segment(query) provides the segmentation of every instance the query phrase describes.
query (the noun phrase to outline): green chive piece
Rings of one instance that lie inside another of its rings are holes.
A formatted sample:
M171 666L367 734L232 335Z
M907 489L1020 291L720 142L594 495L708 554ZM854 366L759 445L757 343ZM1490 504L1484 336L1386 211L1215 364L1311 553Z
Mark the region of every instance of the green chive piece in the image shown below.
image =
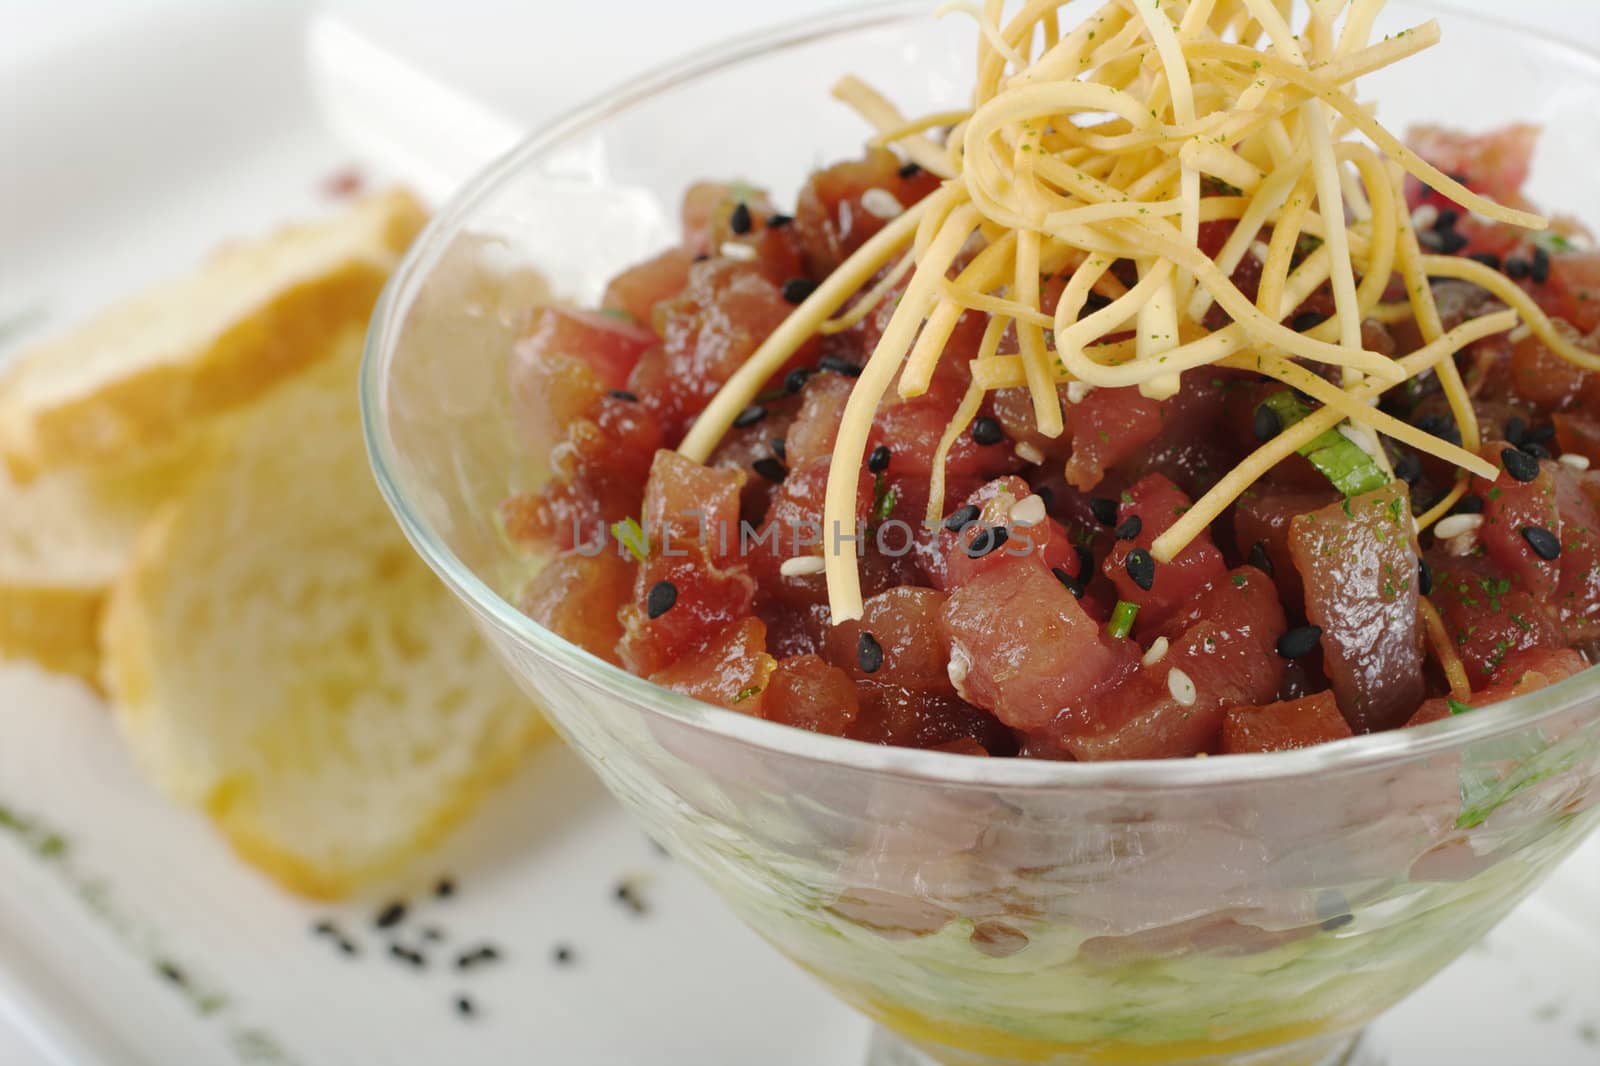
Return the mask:
M1374 458L1334 429L1329 429L1300 448L1299 453L1328 478L1337 489L1348 498L1385 487L1391 479ZM1268 396L1260 405L1271 410L1285 428L1309 416L1313 411L1289 390Z
M1108 635L1113 639L1126 639L1131 632L1134 622L1139 610L1139 605L1128 601L1119 600L1116 604L1107 628Z
M638 522L631 516L612 525L611 530L619 545L626 549L638 562L643 563L647 559L649 547L647 536Z

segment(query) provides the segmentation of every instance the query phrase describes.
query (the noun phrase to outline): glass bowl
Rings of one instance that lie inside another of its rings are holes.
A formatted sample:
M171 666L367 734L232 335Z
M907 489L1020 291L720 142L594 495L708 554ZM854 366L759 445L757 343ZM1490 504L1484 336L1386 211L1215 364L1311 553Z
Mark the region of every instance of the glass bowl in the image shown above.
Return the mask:
M623 803L769 942L882 1025L875 1063L1315 1063L1347 1055L1358 1031L1485 934L1600 822L1600 671L1445 722L1276 755L1093 765L990 759L874 746L808 733L698 703L624 673L532 624L510 602L537 564L502 540L494 515L503 497L538 486L547 472L518 446L505 382L508 351L526 307L548 295L594 304L609 276L676 240L677 202L691 181L743 177L788 200L813 166L858 153L866 131L827 91L841 74L866 72L911 114L964 101L973 49L971 25L935 21L922 3L859 10L732 43L635 82L541 131L472 182L434 221L397 272L376 313L361 384L366 430L378 481L413 544L468 608L518 681ZM1448 15L1441 48L1368 83L1392 129L1425 119L1483 126L1531 117L1552 127L1536 161L1533 194L1549 205L1593 211L1600 59L1504 25ZM1435 14L1419 6L1394 4L1380 33Z

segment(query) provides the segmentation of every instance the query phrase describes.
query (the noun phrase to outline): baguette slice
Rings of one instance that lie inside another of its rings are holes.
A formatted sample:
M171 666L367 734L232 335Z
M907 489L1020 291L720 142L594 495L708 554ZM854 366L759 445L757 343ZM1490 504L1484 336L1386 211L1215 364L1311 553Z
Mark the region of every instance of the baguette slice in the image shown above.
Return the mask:
M185 451L173 447L133 462L98 469L53 472L28 485L17 484L0 469L0 659L28 659L53 672L73 675L97 685L99 616L109 588L126 563L141 526L165 497L177 489L189 464Z
M423 208L407 191L392 190L372 196L327 221L290 226L268 237L225 245L189 276L159 286L96 317L81 328L24 353L0 381L0 457L16 479L29 480L48 468L109 462L180 438L195 421L249 402L326 351L322 338L353 320L367 316L398 257L426 220Z
M133 563L113 590L105 621L106 683L136 757L157 783L177 799L205 808L240 854L292 890L321 899L345 896L388 876L431 847L549 728L510 681L451 594L413 553L373 485L359 428L356 389L362 332L346 330L339 354L304 372L219 428L208 456L140 538Z

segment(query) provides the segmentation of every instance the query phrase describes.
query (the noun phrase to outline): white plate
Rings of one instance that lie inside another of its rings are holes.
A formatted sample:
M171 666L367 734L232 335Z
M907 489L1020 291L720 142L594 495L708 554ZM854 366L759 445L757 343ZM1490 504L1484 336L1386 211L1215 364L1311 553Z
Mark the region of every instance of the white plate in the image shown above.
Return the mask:
M291 1062L308 1066L542 1063L593 1066L846 1066L860 1060L867 1027L737 924L700 884L658 854L566 751L548 749L447 847L417 883L394 890L415 903L397 939L415 945L425 924L444 932L421 973L393 957L371 921L381 900L327 909L289 900L232 859L202 818L166 805L130 770L106 709L83 688L18 667L0 667L0 1065L145 1066ZM319 209L323 179L353 162L437 196L512 135L512 125L360 39L347 22L318 21L297 5L235 11L169 2L158 16L126 13L31 48L0 49L9 98L0 112L0 323L27 321L12 342L45 332L194 259L218 240ZM1595 1066L1600 1052L1600 844L1595 840L1488 939L1379 1027L1394 1066L1484 1065ZM503 961L462 974L450 965L458 952L486 940L504 951ZM311 927L331 919L360 946L350 959ZM647 913L637 915L613 895L621 879L638 878ZM448 872L460 887L451 900L431 899L433 880ZM521 103L481 80L472 87L512 107ZM460 1019L454 999L470 994L479 1016ZM551 954L567 943L575 961L561 967ZM14 100L49 101L37 111L10 106Z

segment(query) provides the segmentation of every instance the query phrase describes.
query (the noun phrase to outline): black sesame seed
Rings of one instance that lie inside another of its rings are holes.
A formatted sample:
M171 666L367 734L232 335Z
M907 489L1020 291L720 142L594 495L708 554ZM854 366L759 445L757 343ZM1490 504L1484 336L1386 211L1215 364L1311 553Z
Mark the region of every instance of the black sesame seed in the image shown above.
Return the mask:
M1552 440L1556 434L1556 428L1553 423L1547 423L1530 429L1527 434L1527 441L1535 443L1544 444Z
M799 393L804 387L812 372L807 368L801 367L790 371L784 378L784 390L791 394Z
M729 216L729 224L733 233L737 235L745 235L751 231L753 224L752 216L747 203L739 202Z
M1108 298L1096 292L1091 292L1086 298L1083 306L1078 316L1079 321L1110 306L1112 301Z
M405 963L416 969L425 968L427 959L419 952L400 944L390 944L388 953L397 960Z
M1418 589L1421 595L1430 595L1433 590L1433 577L1431 568L1425 559L1419 559L1418 568Z
M1530 277L1537 284L1543 284L1547 282L1550 274L1551 264L1549 253L1543 247L1536 247L1533 253L1530 268Z
M1142 518L1137 514L1132 514L1114 529L1114 535L1117 540L1135 540L1142 531Z
M1502 262L1501 257L1493 253L1483 252L1477 252L1467 257L1488 267L1493 270L1500 271L1502 268Z
M1443 231L1454 230L1460 219L1460 212L1453 208L1443 208L1438 211L1434 228Z
M1148 592L1152 587L1155 574L1155 562L1150 553L1144 548L1136 548L1129 552L1125 562L1127 574L1137 587Z
M1409 485L1413 486L1421 479L1423 471L1420 457L1411 452L1405 452L1394 462L1394 469L1397 477Z
M793 217L789 215L780 213L776 213L769 216L766 222L767 228L772 229L779 229L790 225L793 221Z
M1527 438L1527 423L1521 416L1513 415L1506 420L1504 427L1504 436L1512 445L1521 445Z
M1461 498L1451 509L1449 514L1483 514L1485 503L1481 496L1469 495Z
M1454 255L1464 250L1471 243L1469 238L1452 230L1440 228L1434 235L1438 241L1440 251L1447 255Z
M1088 505L1093 516L1101 525L1109 527L1116 524L1118 515L1118 502L1110 497L1094 497L1089 500Z
M426 926L420 932L423 940L436 943L444 940L444 934L443 930L436 926Z
M662 616L674 606L677 600L678 592L676 587L671 581L663 580L652 586L647 594L646 603L647 618L654 620Z
M1417 233L1419 245L1426 251L1437 254L1444 251L1446 235L1436 230L1422 230Z
M1053 506L1054 498L1054 490L1048 486L1038 486L1034 488L1034 493L1040 497L1047 509Z
M990 446L1000 444L1004 439L1004 433L998 421L990 416L981 416L974 420L970 430L970 434L973 441L981 446Z
M563 944L555 947L552 953L553 960L559 965L567 965L574 961L575 957L575 952L570 946Z
M784 439L779 437L774 437L769 440L769 447L773 454L781 462L786 462L786 443Z
M766 407L759 405L752 405L744 408L735 418L732 423L733 428L745 428L755 424L766 418L768 413Z
M611 398L626 402L637 403L639 399L637 395L629 391L618 389L614 389L609 391L607 395Z
M1558 538L1548 530L1541 527L1525 526L1519 532L1538 557L1546 561L1553 561L1561 555L1561 546Z
M1328 316L1314 312L1303 312L1294 316L1291 322L1291 327L1294 331L1303 333L1321 324Z
M922 168L917 162L908 162L900 167L898 173L899 177L903 179L910 179L915 177L922 172Z
M964 548L969 558L976 559L985 557L1001 547L1009 540L1008 530L1002 526L981 527Z
M798 305L804 302L817 288L817 284L809 279L800 277L795 277L786 281L782 288L782 295L787 302L794 305Z
M331 922L326 920L322 920L313 925L312 930L313 934L319 936L334 936L338 935L338 928Z
M464 996L459 996L455 1001L455 1006L457 1013L464 1017L473 1017L476 1012L476 1007L474 1002L470 997Z
M892 456L890 450L886 445L880 444L872 450L867 461L867 469L873 473L881 473L887 470L890 464Z
M1512 478L1521 483L1529 483L1538 478L1540 471L1538 460L1525 452L1514 448L1504 448L1501 453L1502 462L1506 471Z
M829 355L821 358L818 363L818 369L824 371L840 374L849 377L860 377L863 368L857 364L836 355Z
M1051 572L1062 585L1076 598L1081 599L1085 591L1084 585L1079 579L1072 576L1063 567L1054 567Z
M1535 460L1548 459L1552 458L1551 452L1545 446L1530 439L1522 443L1519 447L1519 451Z
M1281 418L1274 409L1262 403L1255 410L1253 421L1253 433L1258 442L1268 442L1280 434L1282 430Z
M435 896L442 899L451 897L455 894L456 888L455 882L452 878L446 877L439 880L435 888Z
M782 482L786 476L787 470L784 464L778 459L771 457L765 457L752 462L752 469L758 474L767 480L776 483Z
M341 935L336 938L335 943L342 954L353 957L358 954L358 949L355 943L349 939Z
M1320 627L1313 625L1304 625L1289 630L1277 641L1276 650L1280 657L1291 660L1300 658L1308 654L1318 646L1321 634Z
M1424 415L1416 420L1415 424L1418 429L1424 432L1460 446L1461 440L1459 429L1450 415L1435 412Z
M1453 181L1463 186L1469 186L1471 181L1469 176L1460 172L1450 172L1446 175Z
M380 929L390 929L402 922L407 913L407 905L402 901L394 901L385 906L378 914L375 919L375 926Z
M980 507L969 504L960 508L945 519L943 525L947 531L958 532L967 525L977 520L981 513Z
M484 945L462 953L457 957L455 965L458 970L469 970L484 964L496 962L501 959L501 953L491 945Z
M1248 564L1262 572L1270 578L1275 576L1274 565L1270 557L1265 541L1257 541L1251 547L1248 554Z
M1527 259L1516 257L1510 257L1505 260L1504 267L1504 273L1509 277L1515 280L1527 278L1531 271L1531 265Z
M858 638L857 653L859 667L864 673L871 674L877 672L883 665L884 653L882 647L878 642L869 632L863 631Z

